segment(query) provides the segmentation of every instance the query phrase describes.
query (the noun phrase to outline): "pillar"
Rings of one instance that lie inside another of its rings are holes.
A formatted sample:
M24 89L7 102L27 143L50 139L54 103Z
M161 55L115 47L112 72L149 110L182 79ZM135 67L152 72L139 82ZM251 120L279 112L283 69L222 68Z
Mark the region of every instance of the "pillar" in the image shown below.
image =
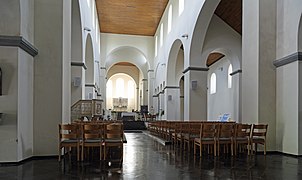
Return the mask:
M207 74L208 68L192 67L188 67L183 71L184 75L184 119L185 121L192 120L206 120L207 118ZM192 84L194 84L193 86L192 88Z
M268 124L267 144L268 150L275 150L276 118L276 92L275 69L273 66L273 61L276 56L276 5L275 0L269 0L265 1L259 0L248 0L243 2L243 18L242 51L242 123L253 123L257 124L262 123Z
M166 119L169 120L180 120L180 88L176 86L166 86L165 89L165 101L164 99L165 103L166 101L164 110L165 108Z

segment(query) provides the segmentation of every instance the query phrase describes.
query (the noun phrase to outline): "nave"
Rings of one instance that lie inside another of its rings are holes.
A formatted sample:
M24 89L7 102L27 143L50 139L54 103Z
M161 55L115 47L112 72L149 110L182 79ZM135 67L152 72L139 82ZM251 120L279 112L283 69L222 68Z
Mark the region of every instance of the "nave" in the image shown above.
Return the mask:
M154 179L158 180L165 179L289 179L293 180L298 179L302 179L302 158L270 153L265 156L261 153L257 155L249 156L246 154L241 154L235 157L231 157L228 155L217 157L210 155L201 158L197 157L194 158L193 153L185 151L172 145L164 145L150 135L145 132L140 133L126 133L127 143L124 144L124 156L123 160L117 159L110 162L89 160L82 162L76 162L76 156L72 157L71 161L67 158L60 163L58 161L57 156L46 158L45 157L28 160L20 164L0 164L0 179L10 180L11 179L92 179Z

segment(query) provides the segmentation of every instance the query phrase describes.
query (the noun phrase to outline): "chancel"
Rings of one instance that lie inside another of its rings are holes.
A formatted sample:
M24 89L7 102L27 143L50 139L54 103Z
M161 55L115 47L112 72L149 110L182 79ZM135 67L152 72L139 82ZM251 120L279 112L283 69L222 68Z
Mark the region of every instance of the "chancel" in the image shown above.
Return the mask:
M300 63L302 56L302 0L134 0L130 1L106 0L1 0L0 8L0 179L133 179L302 179L300 158L302 154L301 125L302 93Z

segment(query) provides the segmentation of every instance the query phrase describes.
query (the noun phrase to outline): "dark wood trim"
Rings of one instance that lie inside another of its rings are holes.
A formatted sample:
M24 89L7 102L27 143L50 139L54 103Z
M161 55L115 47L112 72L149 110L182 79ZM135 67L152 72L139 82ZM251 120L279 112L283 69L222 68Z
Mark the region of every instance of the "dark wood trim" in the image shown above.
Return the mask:
M184 98L184 96L180 96L180 98Z
M163 90L168 89L179 89L179 87L177 86L167 86L163 88L165 89Z
M242 70L240 69L238 70L237 70L229 74L232 76L239 73L242 73Z
M97 87L93 84L85 84L85 87L92 87L96 88Z
M210 68L196 67L188 67L183 71L183 75L184 74L189 71L208 71L209 69Z
M38 55L38 49L32 44L23 37L21 36L10 36L0 35L0 46L20 47L18 48L20 48L29 54L33 57L36 57L34 56Z
M296 61L302 61L302 52L297 52L295 53L294 53L285 57L282 58L274 61L273 63L277 68L283 66L287 64L289 64Z
M71 66L75 66L82 67L86 70L87 70L87 65L86 67L85 63L81 62L71 62Z

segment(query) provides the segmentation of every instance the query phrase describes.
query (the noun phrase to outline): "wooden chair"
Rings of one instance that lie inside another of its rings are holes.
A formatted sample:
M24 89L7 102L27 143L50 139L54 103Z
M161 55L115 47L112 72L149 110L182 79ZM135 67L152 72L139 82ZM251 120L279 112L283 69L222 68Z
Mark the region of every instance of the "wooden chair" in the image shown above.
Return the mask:
M66 148L68 148L69 159L70 157L71 159L70 152L72 147L76 147L77 151L77 159L79 162L80 156L80 150L79 152L80 146L80 135L78 126L75 124L59 124L59 161L61 161L61 151L63 148L63 154L65 155Z
M188 133L184 135L184 149L186 149L186 143L187 145L188 150L189 152L191 148L190 148L194 143L194 139L199 137L200 133L201 123L199 122L194 122L193 124L193 122L189 124L189 131Z
M180 126L180 130L177 134L176 141L177 139L177 143L179 142L181 148L183 147L184 143L184 137L188 135L189 133L189 129L190 131L189 126L189 122L182 122Z
M103 134L104 131L103 124L99 123L88 123L82 125L82 152L81 157L83 162L84 158L84 153L87 154L89 154L89 147L94 147L95 147L99 148L100 156L100 160L102 160L102 152ZM85 149L85 147L88 147L88 148Z
M214 156L216 156L216 143L217 145L216 136L216 124L214 123L203 123L201 124L200 133L200 137L194 139L194 155L196 155L196 146L199 146L200 148L200 157L202 157L202 151L203 147L201 147L205 144L206 145L213 145L214 152ZM208 152L209 154L209 149Z
M231 145L231 154L233 157L234 141L234 124L232 123L222 123L220 124L219 125L217 138L218 152L218 157L220 154L220 145L225 145L224 148L224 152L225 150L226 145Z
M257 152L257 144L260 144L264 146L264 155L266 155L266 136L267 132L268 124L253 124L252 128L251 139L251 148L252 146L251 150L253 151L253 145L255 145L255 152Z
M123 133L124 135L123 128L123 124L121 123L113 123L105 126L104 141L104 157L105 161L107 158L107 154L106 152L108 147L112 147L117 146L115 147L120 147L121 154L123 157Z
M242 145L244 145L248 152L248 155L250 155L250 143L251 129L252 125L250 124L236 124L235 133L234 144L235 146L234 151L236 156L237 154L238 147L241 151L242 148Z

